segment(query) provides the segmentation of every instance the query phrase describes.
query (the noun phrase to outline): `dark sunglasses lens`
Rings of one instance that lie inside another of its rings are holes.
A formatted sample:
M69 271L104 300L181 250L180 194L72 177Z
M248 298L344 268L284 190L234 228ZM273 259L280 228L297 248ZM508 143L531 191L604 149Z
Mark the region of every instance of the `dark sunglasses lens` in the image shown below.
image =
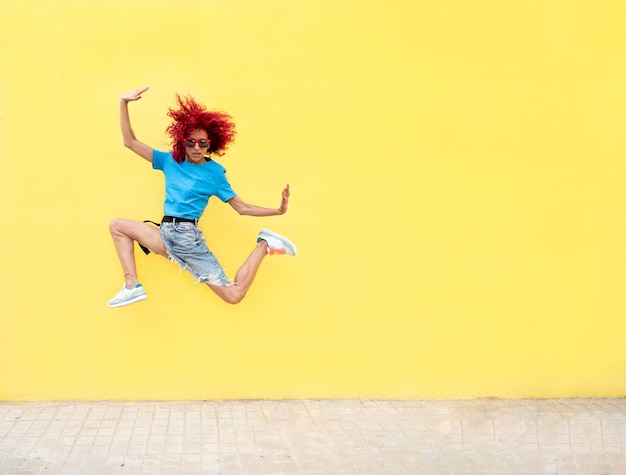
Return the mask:
M196 143L202 148L210 146L209 145L209 141L207 140L202 139L197 141L194 139L189 139L185 140L185 145L189 147L194 147Z

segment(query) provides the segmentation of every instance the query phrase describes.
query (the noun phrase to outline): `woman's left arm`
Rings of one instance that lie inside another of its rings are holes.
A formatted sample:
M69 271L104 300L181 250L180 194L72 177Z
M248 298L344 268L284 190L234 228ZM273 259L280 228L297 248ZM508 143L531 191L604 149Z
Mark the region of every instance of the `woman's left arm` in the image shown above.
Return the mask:
M289 184L282 190L282 198L280 207L276 209L274 208L267 208L245 203L238 195L227 201L240 215L261 216L270 216L281 215L287 212L290 193Z

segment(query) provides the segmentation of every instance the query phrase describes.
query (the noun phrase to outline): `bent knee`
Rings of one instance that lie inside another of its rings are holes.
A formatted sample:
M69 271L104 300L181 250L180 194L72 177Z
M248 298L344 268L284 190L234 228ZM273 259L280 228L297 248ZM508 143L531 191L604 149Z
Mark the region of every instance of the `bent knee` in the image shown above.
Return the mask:
M139 222L123 218L113 218L109 224L109 229L111 233L114 233L126 235L130 235L135 234L136 224L141 224Z
M211 289L223 300L227 303L234 305L240 303L243 299L245 297L246 293L237 288L233 285L227 287L221 286L215 286L208 284Z
M123 221L125 221L121 218L113 218L109 223L109 229L111 233L118 232L121 230Z
M244 296L242 295L240 296L224 296L223 298L226 303L233 305L235 305L241 302L242 301Z
M245 292L237 291L233 292L231 292L224 295L221 297L228 303L234 305L240 303L246 295Z

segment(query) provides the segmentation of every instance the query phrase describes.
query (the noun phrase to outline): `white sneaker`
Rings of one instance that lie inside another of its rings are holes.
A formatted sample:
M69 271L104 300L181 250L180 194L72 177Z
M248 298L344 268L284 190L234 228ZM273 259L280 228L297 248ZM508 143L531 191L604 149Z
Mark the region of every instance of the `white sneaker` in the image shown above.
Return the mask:
M124 284L121 290L117 293L115 297L108 301L108 307L119 307L124 306L146 299L147 295L142 285L138 284L132 289L128 289Z
M260 232L258 237L257 242L263 240L267 243L268 249L268 254L281 254L295 256L297 252L295 245L287 238L267 229L263 228Z

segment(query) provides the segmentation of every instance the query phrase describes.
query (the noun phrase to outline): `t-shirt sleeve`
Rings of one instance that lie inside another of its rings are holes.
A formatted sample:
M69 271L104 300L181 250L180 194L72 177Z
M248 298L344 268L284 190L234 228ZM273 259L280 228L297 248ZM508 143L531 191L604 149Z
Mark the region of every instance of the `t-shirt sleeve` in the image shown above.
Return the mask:
M218 187L217 194L218 198L224 202L226 202L236 196L236 194L232 188L226 176L226 170L222 168L222 172L221 177L222 179Z
M163 170L163 165L165 160L170 154L169 152L165 152L154 149L153 148L152 159L152 168L155 169L159 170Z

